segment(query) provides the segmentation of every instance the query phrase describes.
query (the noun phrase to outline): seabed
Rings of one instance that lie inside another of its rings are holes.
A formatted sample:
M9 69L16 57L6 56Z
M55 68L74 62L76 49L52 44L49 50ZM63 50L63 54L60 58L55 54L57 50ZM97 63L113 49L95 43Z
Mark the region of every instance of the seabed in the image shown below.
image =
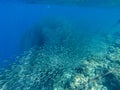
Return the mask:
M61 23L54 23L45 25L43 24L42 28L36 30L43 30L43 32L45 36L46 40L42 46L35 46L26 51L21 55L17 57L16 58L16 62L10 65L8 69L4 69L0 74L0 90L119 90L120 88L120 32L116 30L110 33L100 34L95 34L91 36L85 35L85 32L82 37L78 35L78 38L75 33L73 33L74 29L77 29L71 24L67 23L63 23L59 22ZM49 33L52 30L54 30L54 34ZM52 39L55 38L54 40Z

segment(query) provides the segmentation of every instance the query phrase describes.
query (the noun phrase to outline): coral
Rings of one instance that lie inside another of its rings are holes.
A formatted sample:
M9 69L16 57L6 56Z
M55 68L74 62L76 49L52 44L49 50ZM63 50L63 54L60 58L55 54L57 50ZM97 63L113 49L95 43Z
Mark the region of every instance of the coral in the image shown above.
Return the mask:
M24 52L21 56L16 58L16 62L11 65L10 65L8 69L4 69L0 74L0 89L3 90L118 90L119 87L120 89L120 58L119 60L120 55L119 38L113 35L109 35L110 38L105 37L101 37L101 35L95 35L91 39L91 37L87 41L85 37L85 42L81 42L81 37L83 40L82 36L78 37L76 36L80 34L77 34L73 33L74 29L75 28L73 24L72 29L70 23L68 23L61 21L54 21L51 23L52 21L48 21L47 24L45 20L45 23L40 24L40 28L42 27L43 38L44 36L45 38L44 46L43 44L42 46L37 43L38 47L33 47L27 51ZM112 42L109 42L111 38L113 37ZM37 35L40 37L38 33ZM83 35L83 37L85 36L87 35ZM40 34L41 36L41 31Z

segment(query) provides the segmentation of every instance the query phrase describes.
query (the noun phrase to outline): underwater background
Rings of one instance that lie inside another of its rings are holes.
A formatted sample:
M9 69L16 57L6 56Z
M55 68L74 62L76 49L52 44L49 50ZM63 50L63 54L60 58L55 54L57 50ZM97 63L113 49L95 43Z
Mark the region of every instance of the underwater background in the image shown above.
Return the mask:
M102 1L88 0L10 0L1 0L0 3L0 90L120 90L120 0L106 0L106 2Z

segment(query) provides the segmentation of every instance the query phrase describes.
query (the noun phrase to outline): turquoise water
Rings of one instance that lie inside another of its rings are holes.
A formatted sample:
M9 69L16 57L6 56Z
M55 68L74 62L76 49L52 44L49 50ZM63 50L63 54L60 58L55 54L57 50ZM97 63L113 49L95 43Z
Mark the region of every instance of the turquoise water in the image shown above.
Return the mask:
M119 90L120 88L120 7L110 6L106 3L104 5L98 4L94 5L90 3L87 4L77 5L42 3L27 3L14 1L12 2L5 1L0 3L0 90Z

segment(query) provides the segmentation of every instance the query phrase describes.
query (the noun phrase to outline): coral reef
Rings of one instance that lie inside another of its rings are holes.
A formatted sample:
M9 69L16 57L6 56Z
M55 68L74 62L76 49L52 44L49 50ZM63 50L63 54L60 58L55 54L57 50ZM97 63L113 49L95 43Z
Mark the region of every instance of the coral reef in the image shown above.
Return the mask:
M9 69L4 69L0 74L0 89L3 90L119 90L120 86L120 36L115 33L103 35L94 35L93 37L89 37L85 38L80 36L78 38L74 32L73 32L75 28L73 24L67 23L56 22L56 21L51 23L50 19L49 22L41 24L40 27L45 27L41 29L44 34L42 35L46 38L44 39L46 40L42 46L38 44L38 48L33 47L27 51L25 51L23 55L19 57L16 58L16 62L11 65ZM85 42L83 43L80 38L84 39ZM52 33L51 30L55 32ZM71 27L72 24L72 29ZM87 35L82 35L85 36Z

